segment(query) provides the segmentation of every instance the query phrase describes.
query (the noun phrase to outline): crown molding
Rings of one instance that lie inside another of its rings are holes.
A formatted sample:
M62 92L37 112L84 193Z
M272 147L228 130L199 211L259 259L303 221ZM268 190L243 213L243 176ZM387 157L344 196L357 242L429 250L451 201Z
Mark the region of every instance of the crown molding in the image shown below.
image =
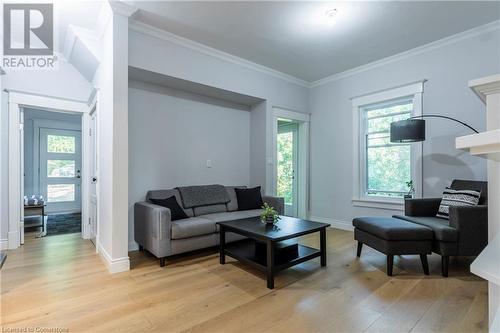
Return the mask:
M500 94L500 74L496 74L494 75L469 81L468 85L484 103L486 103L487 95L496 94Z
M489 32L500 29L500 20L495 21L465 31L397 54L326 77L322 79L311 82L290 75L230 54L213 48L186 38L176 35L167 31L150 25L132 18L129 24L129 28L134 31L168 41L187 48L227 61L264 73L307 88L311 88L319 86L361 73L373 69L423 53L431 51L445 46ZM132 7L128 5L124 4L125 6Z
M309 87L311 88L319 86L341 79L351 76L395 62L442 47L489 32L500 29L500 20L497 20L451 36L417 47L413 49L372 62L361 66L338 73L332 75L316 81L309 83Z
M110 6L113 12L113 13L127 17L132 17L138 10L138 8L134 6L125 3L121 1L112 0L114 1L109 1Z
M260 72L267 74L303 87L310 88L310 83L309 82L256 63L247 60L230 54L180 36L174 34L139 21L132 19L129 24L129 28L134 31L164 40L196 51L211 56Z

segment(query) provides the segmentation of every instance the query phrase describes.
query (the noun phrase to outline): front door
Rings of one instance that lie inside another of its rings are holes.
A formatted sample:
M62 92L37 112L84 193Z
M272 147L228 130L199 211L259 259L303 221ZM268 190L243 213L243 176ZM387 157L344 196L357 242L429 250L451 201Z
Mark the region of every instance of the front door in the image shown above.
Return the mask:
M278 123L277 146L277 195L280 197L284 197L285 205L285 215L295 217L298 215L297 208L297 180L298 136L298 123L285 120L279 120Z
M58 212L81 211L81 131L75 130L66 130L46 128L40 128L40 157L39 174L40 190L46 201L47 206L46 208L47 212Z

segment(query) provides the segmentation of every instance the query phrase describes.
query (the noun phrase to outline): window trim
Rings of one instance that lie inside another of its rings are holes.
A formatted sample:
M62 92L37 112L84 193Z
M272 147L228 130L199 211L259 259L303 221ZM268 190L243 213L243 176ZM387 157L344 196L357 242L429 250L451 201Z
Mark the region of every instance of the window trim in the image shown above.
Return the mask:
M406 98L413 96L413 111L410 116L417 116L422 115L423 97L423 87L425 80L421 80L416 82L352 98L353 114L353 139L354 147L353 160L354 171L353 176L354 180L353 195L352 202L353 206L368 207L395 210L404 210L404 200L401 198L394 198L378 196L369 196L365 194L365 181L366 179L364 145L362 150L362 140L364 120L362 113L365 106L395 100ZM411 144L412 178L414 180L415 192L415 197L422 197L422 161L422 142Z

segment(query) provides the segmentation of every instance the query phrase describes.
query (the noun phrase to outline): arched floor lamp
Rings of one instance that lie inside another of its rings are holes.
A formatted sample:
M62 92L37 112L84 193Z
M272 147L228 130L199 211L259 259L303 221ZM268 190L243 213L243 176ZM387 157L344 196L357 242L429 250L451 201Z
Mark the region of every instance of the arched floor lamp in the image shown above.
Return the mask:
M425 141L426 138L425 133L425 120L420 118L438 118L447 119L459 123L475 132L475 133L479 133L478 131L469 125L461 121L454 118L449 117L440 115L422 115L420 116L416 116L403 120L392 122L390 125L390 141L393 143L409 143Z

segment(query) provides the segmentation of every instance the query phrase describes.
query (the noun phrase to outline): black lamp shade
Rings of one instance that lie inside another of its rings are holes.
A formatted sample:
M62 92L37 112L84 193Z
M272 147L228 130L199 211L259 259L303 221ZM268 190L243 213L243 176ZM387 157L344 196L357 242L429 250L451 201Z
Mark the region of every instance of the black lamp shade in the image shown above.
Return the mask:
M408 119L399 121L392 122L390 126L390 141L394 143L403 143L420 142L425 140L425 120L421 119Z

